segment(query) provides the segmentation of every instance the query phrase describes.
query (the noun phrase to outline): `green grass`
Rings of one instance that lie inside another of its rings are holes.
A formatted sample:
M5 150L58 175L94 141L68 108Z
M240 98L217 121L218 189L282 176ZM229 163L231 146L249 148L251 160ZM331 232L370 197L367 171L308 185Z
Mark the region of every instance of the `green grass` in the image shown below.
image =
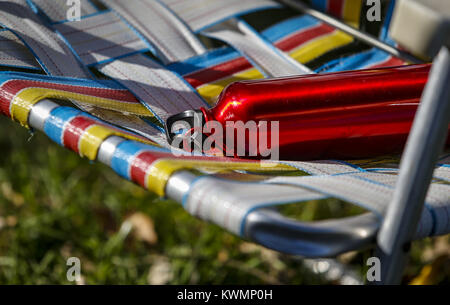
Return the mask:
M1 116L0 128L0 284L69 284L66 278L66 259L73 256L80 258L84 282L90 284L142 284L153 283L151 277L170 284L316 284L327 283L304 268L299 260L258 247L232 235L214 225L203 222L189 215L177 203L163 200L133 184L120 178L110 169L100 164L94 164L53 143L40 132L32 136L27 130ZM157 242L146 242L123 225L128 216L141 213L153 221L158 238ZM286 206L285 212L295 212L304 220L318 219L334 210L322 202L309 204L302 208ZM426 262L421 257L423 249L433 247L434 240L429 240L414 244L413 261L408 268L407 279L417 275ZM371 252L365 251L353 256L348 262L363 271L363 261ZM159 277L155 275L157 269L162 270Z

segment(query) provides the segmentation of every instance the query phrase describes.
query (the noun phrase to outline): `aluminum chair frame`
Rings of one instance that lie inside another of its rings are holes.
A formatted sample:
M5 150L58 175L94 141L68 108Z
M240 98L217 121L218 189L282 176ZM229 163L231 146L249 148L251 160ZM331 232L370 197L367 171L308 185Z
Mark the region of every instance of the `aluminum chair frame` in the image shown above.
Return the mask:
M439 156L444 147L450 118L450 49L444 45L433 63L429 80L427 84L409 136L407 144L401 160L399 176L392 201L387 210L384 220L377 238L377 255L381 261L381 284L399 284L409 250L409 244L416 229L423 209L426 195L432 179L432 175Z

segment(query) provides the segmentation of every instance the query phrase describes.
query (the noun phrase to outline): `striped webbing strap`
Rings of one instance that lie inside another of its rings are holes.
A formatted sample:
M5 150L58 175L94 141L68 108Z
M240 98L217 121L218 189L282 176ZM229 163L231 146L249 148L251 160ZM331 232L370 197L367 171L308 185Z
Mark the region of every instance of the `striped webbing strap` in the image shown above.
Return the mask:
M280 77L306 74L313 73L310 69L302 65L290 57L285 53L272 45L254 31L247 23L242 20L234 19L230 20L205 30L202 33L210 37L221 40L232 46L242 54L257 67L268 77Z
M11 30L9 37L14 33L13 40L9 40L10 55L9 62L11 62L11 57L21 64L30 62L26 57L29 53L23 52L24 45L30 49L45 72L51 75L77 77L85 79L92 78L91 73L82 64L72 49L59 34L49 29L47 25L33 13L26 0L15 0L7 2L1 2L0 20L4 27ZM155 130L139 119L136 115L149 116L151 113L135 99L133 103L120 99L78 98L74 101L73 96L62 90L52 97L70 100L82 109L91 113L105 120L132 130L140 130L140 134L145 135L153 139L158 138L160 143L164 144L162 137L158 135L159 131ZM47 90L44 94L34 94L33 101L47 97L51 91ZM124 111L135 116L123 115ZM15 52L18 45L20 52ZM51 12L55 12L56 8L52 8ZM31 62L34 68L36 63Z

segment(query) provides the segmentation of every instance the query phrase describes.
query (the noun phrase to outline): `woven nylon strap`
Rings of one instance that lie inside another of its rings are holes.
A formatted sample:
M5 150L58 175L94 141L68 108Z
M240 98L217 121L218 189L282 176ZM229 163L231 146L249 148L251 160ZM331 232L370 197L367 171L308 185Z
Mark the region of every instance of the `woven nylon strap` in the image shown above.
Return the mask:
M168 116L190 109L197 109L206 105L203 101L189 85L179 76L141 54L137 54L98 66L100 71L118 81L136 95L152 112L161 122L165 122Z
M183 20L193 31L198 32L207 27L219 23L228 19L248 12L270 8L279 7L279 5L275 1L267 0L229 0L225 1L221 0L191 0L187 1L177 0L160 0L163 2Z
M172 114L189 109L198 108L205 105L201 99L183 79L141 54L133 54L140 51L148 50L148 46L134 30L115 14L106 12L102 14L88 16L79 21L71 21L52 20L56 29L60 31L71 44L72 48L85 65L104 63L99 69L104 73L110 75L132 91L149 109L160 121ZM44 28L43 33L51 32L50 38L54 39L53 43L46 44L39 34L34 35L34 44L27 44L37 54L36 48L41 50L43 54L56 52L55 46L57 42L67 49L69 55L56 64L56 67L67 67L68 71L63 71L56 75L74 76L73 67L82 67L78 63L73 65L67 64L71 57L72 52L58 36L44 27L28 7L23 4L22 10L39 25L38 29ZM85 109L117 124L131 128L140 126L144 128L145 123L136 124L139 120L135 118L126 119L119 114L110 112L107 113L90 107ZM67 11L67 7L61 5L52 7L48 4L54 1L42 0L38 4L40 9L45 12L51 12L50 16L61 17ZM51 66L52 58L43 56L41 63L45 66ZM121 109L113 109L125 112L132 112L124 103ZM9 17L15 23L21 22L14 13ZM33 32L25 24L22 34ZM91 77L87 72L83 77ZM122 58L127 55L132 55L126 58ZM74 61L78 60L73 56Z
M129 1L115 0L103 0L103 3L118 13L137 30L153 45L158 56L165 64L186 59L196 55L202 54L207 51L202 44L184 23L166 7L157 1L149 0L133 0Z
M113 12L104 12L84 18L80 21L68 21L55 24L54 27L66 38L85 65L96 65L101 72L119 82L128 89L162 122L170 115L190 109L196 109L206 105L190 85L186 83L182 77L173 72L166 69L162 66L141 53L150 50L150 46L146 42L150 35L156 35L150 31L152 23L146 24L139 32ZM126 9L131 14L139 14L143 9L138 5L132 5ZM179 49L182 47L171 45L171 48ZM183 31L177 34L182 35Z
M318 20L309 16L301 16L286 20L267 29L261 33L260 41L268 42L274 46L273 50L277 51L277 49L288 55L297 62L304 64L340 47L347 45L353 41L352 37L318 21ZM194 57L183 63L175 64L170 66L174 68L188 80L208 102L214 103L217 97L225 86L236 80L264 78L263 69L257 69L252 65L251 52L245 57L240 53L229 48L211 51L203 56ZM269 59L274 57L269 55Z
M53 75L86 78L91 78L92 76L81 64L72 50L61 37L44 25L41 20L36 17L25 1L18 0L7 2L0 2L2 9L0 13L0 21L7 27L13 27L15 32L33 52L41 65L49 74ZM128 115L124 115L119 112L133 113L141 115L150 115L151 113L143 108L137 112L134 111L135 107L126 102L120 102L114 105L112 104L98 103L96 99L87 100L83 102L71 99L69 94L68 96L59 95L60 98L64 98L72 100L78 107L107 121L131 130L139 131L139 134L144 135L152 139L157 139L160 144L166 145L166 141L161 135L161 131L150 126L137 117ZM62 16L62 12L57 13L58 8L66 12L67 7L61 6L56 6L50 11L56 16ZM14 52L14 56L22 54ZM42 6L45 1L39 1Z
M89 73L81 65L70 49L55 32L51 31L41 23L37 16L30 9L27 4L27 0L11 0L9 1L0 1L0 19L3 26L12 30L19 35L28 46L33 50L36 57L44 70L53 75L60 76L68 76L82 78L89 78Z
M38 0L31 0L40 9L52 20L59 21L66 20L68 16L67 16L69 11L71 2L72 2L72 6L76 1L56 0L58 1ZM79 0L80 6L79 5L80 13L80 17L84 17L93 14L97 12L97 9L90 0Z
M104 12L84 18L82 21L72 22L63 22L55 24L54 28L62 34L67 40L81 59L85 65L91 65L111 60L115 58L123 57L135 53L148 51L148 46L135 31L124 22L118 15L113 12Z
M241 20L236 19L232 19L207 29L201 32L210 37L221 40L229 44L239 51L258 67L266 75L270 77L278 77L300 75L313 72L310 69L302 65L274 46L265 40L253 30L248 24Z
M0 65L11 67L39 69L39 65L35 58L19 37L12 32L7 30L2 30L0 33Z

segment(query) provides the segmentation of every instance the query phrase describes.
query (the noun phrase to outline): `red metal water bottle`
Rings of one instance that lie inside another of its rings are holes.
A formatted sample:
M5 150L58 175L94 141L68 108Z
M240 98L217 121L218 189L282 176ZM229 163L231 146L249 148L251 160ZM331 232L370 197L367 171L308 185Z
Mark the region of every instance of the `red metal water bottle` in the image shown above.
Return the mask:
M279 134L274 135L268 130L268 137L279 136L279 157L284 160L298 160L334 158L339 159L367 158L401 151L408 136L421 95L428 78L431 65L426 64L367 70L331 73L261 80L238 81L225 88L219 97L216 106L211 109L200 109L204 122L219 121L224 127L226 122L251 121L258 123L264 121L270 122L279 121ZM189 121L195 111L189 111L171 117L167 120L166 129L169 140L173 139L174 135L170 130L173 123L180 120Z

